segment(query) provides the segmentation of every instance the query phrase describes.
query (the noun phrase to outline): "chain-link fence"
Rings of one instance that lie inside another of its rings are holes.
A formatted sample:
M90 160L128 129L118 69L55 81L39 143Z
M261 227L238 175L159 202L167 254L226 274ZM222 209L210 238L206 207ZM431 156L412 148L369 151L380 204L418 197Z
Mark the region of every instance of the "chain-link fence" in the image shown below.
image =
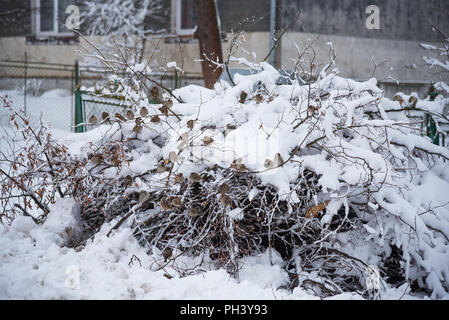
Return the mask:
M10 101L13 108L17 110L23 110L31 121L39 121L41 117L46 122L54 128L65 130L71 130L73 123L74 98L73 94L74 90L74 83L75 69L73 65L28 62L2 61L0 64L0 96L5 97ZM0 125L5 126L9 125L9 117L5 110L1 107L0 112Z
M47 123L54 128L70 131L75 131L76 117L76 99L75 95L78 84L84 88L105 87L112 72L104 69L92 66L82 66L47 63L20 61L0 61L0 97L6 97L11 103L13 108L17 110L23 110L31 121L38 121L42 118ZM83 93L80 102L82 118L85 123L93 114L100 120L102 112L107 112L112 115L118 112L124 115L126 111L126 106L123 101ZM172 73L166 73L152 75L156 81L171 89L188 84L202 84L202 78L197 75L184 75L180 77ZM10 126L10 118L5 109L0 108L0 126ZM94 127L86 124L83 131L88 130ZM152 83L148 83L149 88Z
M119 78L131 85L136 79L141 86L141 88L151 102L150 88L154 87L156 83L166 88L173 89L189 84L195 84L202 85L203 81L200 76L192 74L185 75L185 74L180 75L176 72L152 73L150 76L151 80L143 76L125 74L113 74L111 71L91 66L79 66L79 72L80 86L81 90L77 90L75 101L75 124L80 124L76 126L76 132L82 132L93 129L97 125L89 124L88 120L94 115L97 120L102 119L102 113L105 112L109 115L112 116L118 113L124 116L132 105L127 99L112 98L107 94L102 93L104 89L108 92L115 92L117 88L114 88L114 81L110 82L110 76L114 75L114 78Z

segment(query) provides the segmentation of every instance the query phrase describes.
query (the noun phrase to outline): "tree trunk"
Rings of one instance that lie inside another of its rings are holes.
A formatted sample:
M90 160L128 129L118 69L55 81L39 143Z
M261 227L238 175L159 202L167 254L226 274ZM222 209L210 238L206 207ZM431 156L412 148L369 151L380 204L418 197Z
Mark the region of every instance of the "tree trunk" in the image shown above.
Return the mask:
M213 88L214 85L219 78L222 72L222 68L211 62L212 61L222 64L223 62L220 34L215 0L198 0L195 2L198 25L197 33L196 35L199 40L200 57L202 60L202 71L206 88Z

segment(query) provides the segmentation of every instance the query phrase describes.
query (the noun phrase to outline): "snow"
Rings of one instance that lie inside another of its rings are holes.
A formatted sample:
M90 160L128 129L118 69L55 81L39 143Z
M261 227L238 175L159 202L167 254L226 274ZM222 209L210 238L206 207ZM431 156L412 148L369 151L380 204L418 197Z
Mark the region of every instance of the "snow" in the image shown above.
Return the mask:
M29 217L18 217L10 226L0 225L0 299L171 299L208 300L212 299L243 300L268 300L279 299L290 300L319 299L299 288L290 292L279 288L288 283L288 274L281 268L283 260L275 251L271 266L267 252L251 257L246 258L239 273L239 280L231 278L225 270L208 270L203 273L180 278L171 265L159 271L154 271L157 261L161 264L161 257L157 255L148 255L145 249L139 245L133 236L130 228L122 228L116 231L108 238L106 234L115 222L105 224L96 236L82 248L69 248L64 245L66 230L76 226L76 211L71 201L61 200L53 206L48 220L41 226L36 226ZM79 270L79 287L67 286L67 280L72 274L73 270ZM398 299L406 290L390 288L385 298ZM359 295L346 293L330 299L361 299ZM180 263L193 264L194 261L184 258ZM417 299L406 294L403 299ZM174 278L168 279L164 274L170 274Z
M298 292L292 296L285 291L276 289L287 282L288 276L279 265L283 261L278 257L274 266L270 265L267 253L247 259L240 273L240 281L230 278L225 270L212 270L196 275L180 278L170 266L158 272L150 269L160 257L148 255L145 250L138 244L129 228L123 228L114 233L108 238L106 234L114 223L104 225L96 237L80 250L63 246L63 234L67 228L73 227L72 223L76 220L72 206L64 200L56 203L47 221L40 227L36 227L31 218L19 217L9 226L0 226L0 250L2 258L0 264L0 299L221 299L293 299L311 297L303 292ZM75 266L80 272L79 288L72 289L66 286L67 271L70 266ZM165 271L175 277L171 279L164 277ZM194 263L186 260L185 263Z
M46 92L39 96L31 96L27 95L26 100L27 109L26 112L32 121L37 122L42 118L48 124L55 128L67 131L71 131L73 126L72 113L74 112L73 103L73 96L71 92L59 89L46 91ZM12 107L16 110L23 110L24 100L23 91L17 90L4 90L0 92L0 97L7 97L12 103ZM0 109L0 117L3 117L4 110ZM7 125L6 121L2 119L3 123L0 123L4 126Z

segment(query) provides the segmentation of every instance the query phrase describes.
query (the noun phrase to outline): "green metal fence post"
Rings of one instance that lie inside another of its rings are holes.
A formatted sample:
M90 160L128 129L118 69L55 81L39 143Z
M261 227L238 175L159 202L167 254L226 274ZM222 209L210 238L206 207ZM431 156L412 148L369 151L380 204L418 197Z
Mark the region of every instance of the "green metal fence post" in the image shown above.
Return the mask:
M80 133L84 132L84 126L80 125L84 122L83 119L82 100L81 96L79 78L79 63L77 60L75 63L75 132Z

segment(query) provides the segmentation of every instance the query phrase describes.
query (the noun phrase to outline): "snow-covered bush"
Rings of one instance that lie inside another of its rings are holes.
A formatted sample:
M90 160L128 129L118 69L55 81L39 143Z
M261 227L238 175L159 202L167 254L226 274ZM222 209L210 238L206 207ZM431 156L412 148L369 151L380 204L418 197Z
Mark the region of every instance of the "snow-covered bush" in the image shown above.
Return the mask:
M135 108L124 116L104 114L99 127L87 133L77 135L76 143L66 143L70 174L56 172L55 186L64 185L63 196L74 197L80 204L85 239L93 236L103 223L114 221L110 234L123 225L130 226L140 243L159 258L159 270L184 255L204 257L196 268L182 271L184 275L200 272L212 261L215 267L223 267L238 278L241 258L266 251L280 253L290 277L290 288L300 286L323 297L350 291L373 296L366 284L368 265L378 266L383 279L397 286L408 281L414 290L427 290L434 297L447 297L449 290L449 217L447 198L449 149L435 145L422 134L419 123L407 116L410 108L400 102L386 99L373 78L365 83L342 78L335 73L321 73L317 80L303 85L294 80L287 84L279 84L280 74L267 63L256 64L239 60L252 68L253 73L245 76L237 74L233 80L235 87L221 81L211 90L192 85L163 94L160 105L149 104L141 89L122 84ZM416 107L441 116L448 99L438 99L434 101L416 101ZM41 164L48 172L56 159ZM131 68L136 77L141 71Z
M438 34L440 38L441 42L439 45L426 44L426 43L421 44L421 47L429 52L429 55L423 56L423 60L428 66L430 70L435 72L435 78L436 80L434 85L435 89L445 96L449 96L449 88L448 84L440 80L446 79L449 72L449 36L446 30L442 30L436 25L430 24L432 31ZM449 18L449 13L443 11L439 13L442 14L445 19Z

